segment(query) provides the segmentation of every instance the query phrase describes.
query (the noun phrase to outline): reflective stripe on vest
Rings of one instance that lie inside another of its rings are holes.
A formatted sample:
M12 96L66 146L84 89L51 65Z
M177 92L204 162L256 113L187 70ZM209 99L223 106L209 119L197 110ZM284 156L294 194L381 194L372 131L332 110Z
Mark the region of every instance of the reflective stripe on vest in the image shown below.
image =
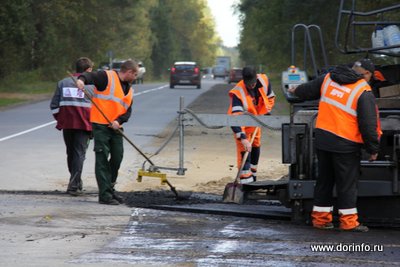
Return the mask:
M229 94L233 94L237 96L241 100L243 107L243 111L249 112L256 115L261 115L266 114L269 110L268 111L269 100L267 96L268 88L268 77L264 74L257 74L257 79L261 82L263 90L258 89L260 94L260 99L263 99L265 106L262 105L257 107L252 101L248 99L245 90L245 86L243 80L238 83L230 92ZM241 111L238 105L233 107L231 105L228 111L228 114L232 114L234 110L236 112ZM269 94L273 97L275 96L273 92ZM247 101L251 101L250 103Z
M268 85L266 81L268 81L268 79L265 75L257 74L257 78L261 83L263 87L263 89L265 93L265 94L268 98L275 97L275 95L272 89L269 95L268 92ZM265 77L265 78L263 77L264 75Z
M108 120L113 121L117 119L120 116L126 113L130 106L132 102L133 98L133 92L132 88L129 88L128 94L125 95L117 73L113 71L106 71L108 82L106 89L102 91L95 90L93 98L94 103L100 108L107 117ZM104 117L97 109L92 107L91 112L91 122L96 123L105 124L109 123Z
M94 96L94 97L105 100L110 100L118 103L122 105L126 110L128 109L130 105L126 104L123 100L117 97L115 97L115 79L113 74L109 74L107 71L107 75L111 83L110 87L110 91L108 95L95 93Z
M357 112L356 109L353 109L352 106L355 98L357 94L362 87L368 86L368 85L364 80L360 82L359 83L354 89L352 89L348 87L340 85L335 82L331 80L330 75L327 75L327 78L324 82L320 101L325 102L338 108L354 116L357 116ZM332 86L336 88L339 88L343 91L339 93L341 93L350 91L350 95L345 105L339 102L327 97L326 93L329 86Z
M82 107L89 108L91 107L91 103L86 102L70 101L60 101L59 105L60 107L63 106L71 106Z
M321 87L321 97L319 105L319 111L315 127L332 133L335 135L357 143L363 143L362 137L358 126L357 113L357 107L358 99L364 91L370 91L371 89L364 79L356 81L357 82L343 86L335 82L330 78L330 74L327 74Z
M243 106L243 111L248 111L248 104L247 102L246 95L242 87L238 86L233 89L234 90L235 90L239 91L241 95L241 99Z

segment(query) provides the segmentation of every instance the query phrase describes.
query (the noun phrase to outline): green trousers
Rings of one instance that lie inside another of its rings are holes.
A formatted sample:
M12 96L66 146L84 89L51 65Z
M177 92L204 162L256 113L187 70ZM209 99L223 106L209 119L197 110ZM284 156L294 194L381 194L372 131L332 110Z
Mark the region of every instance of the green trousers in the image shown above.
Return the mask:
M123 157L123 139L121 134L106 125L98 124L93 123L94 148L95 156L95 173L99 191L99 201L108 201L113 198L114 186L117 179L118 173Z

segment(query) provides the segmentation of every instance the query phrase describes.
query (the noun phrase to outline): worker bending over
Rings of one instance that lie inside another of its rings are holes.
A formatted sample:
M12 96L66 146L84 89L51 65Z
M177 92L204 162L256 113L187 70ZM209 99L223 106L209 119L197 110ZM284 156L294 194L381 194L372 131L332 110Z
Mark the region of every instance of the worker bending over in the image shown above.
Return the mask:
M240 115L246 112L256 115L265 115L270 113L274 105L275 96L268 78L265 74L257 74L254 68L250 67L246 67L242 69L243 79L229 92L230 100L230 106L227 114ZM247 158L244 166L240 173L240 183L243 184L256 181L257 167L260 155L261 137L261 128L257 132L253 144L250 143L251 136L254 132L256 127L232 127L237 149L237 159L238 169L241 164L242 158L246 151L250 152Z

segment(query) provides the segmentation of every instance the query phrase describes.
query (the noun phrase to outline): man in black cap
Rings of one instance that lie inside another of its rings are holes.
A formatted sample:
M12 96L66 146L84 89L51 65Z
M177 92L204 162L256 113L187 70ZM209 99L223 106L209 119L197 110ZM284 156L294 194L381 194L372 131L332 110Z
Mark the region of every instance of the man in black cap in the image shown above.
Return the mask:
M369 160L373 161L377 159L379 147L379 140L381 133L378 115L374 97L369 86L366 81L371 79L374 69L372 62L364 59L354 63L352 67L345 65L339 65L327 74L288 90L303 100L313 100L320 99L315 129L315 145L318 158L318 175L315 188L313 210L311 214L313 226L319 229L333 229L332 219L333 203L333 189L336 184L337 202L341 230L363 232L368 231L368 227L361 225L358 220L358 212L356 207L357 197L357 183L360 173L361 147L365 148L370 155Z
M375 69L375 67L373 63L370 59L365 58L360 60L359 60L354 63L353 68L358 74L362 75L364 79L368 82L370 82L373 77Z
M265 115L270 113L274 105L275 96L268 78L265 74L257 74L253 67L245 67L242 71L243 79L229 92L230 100L230 106L227 114L236 115L243 114L247 112L256 115ZM251 145L250 140L255 131L256 127L232 127L237 147L237 159L238 169L241 165L242 159L247 150L249 153L244 166L240 173L240 182L243 184L252 182L256 180L257 167L260 155L261 135L261 128L256 133L255 139Z
M393 83L389 81L388 82L380 71L376 71L373 62L369 59L362 59L360 60L355 62L353 66L353 69L358 73L362 75L363 77L369 84L371 86L372 92L376 98L379 98L380 96L379 92L379 88L388 86L393 85Z

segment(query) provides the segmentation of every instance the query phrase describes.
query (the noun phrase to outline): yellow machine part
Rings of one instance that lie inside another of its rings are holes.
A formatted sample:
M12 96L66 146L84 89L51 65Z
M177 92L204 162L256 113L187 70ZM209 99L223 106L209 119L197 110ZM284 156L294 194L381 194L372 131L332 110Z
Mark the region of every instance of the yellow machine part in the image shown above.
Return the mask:
M137 180L138 182L142 182L143 175L144 176L158 178L160 178L161 184L161 185L165 185L167 182L167 178L165 173L155 172L146 171L142 169L139 169L138 174Z

